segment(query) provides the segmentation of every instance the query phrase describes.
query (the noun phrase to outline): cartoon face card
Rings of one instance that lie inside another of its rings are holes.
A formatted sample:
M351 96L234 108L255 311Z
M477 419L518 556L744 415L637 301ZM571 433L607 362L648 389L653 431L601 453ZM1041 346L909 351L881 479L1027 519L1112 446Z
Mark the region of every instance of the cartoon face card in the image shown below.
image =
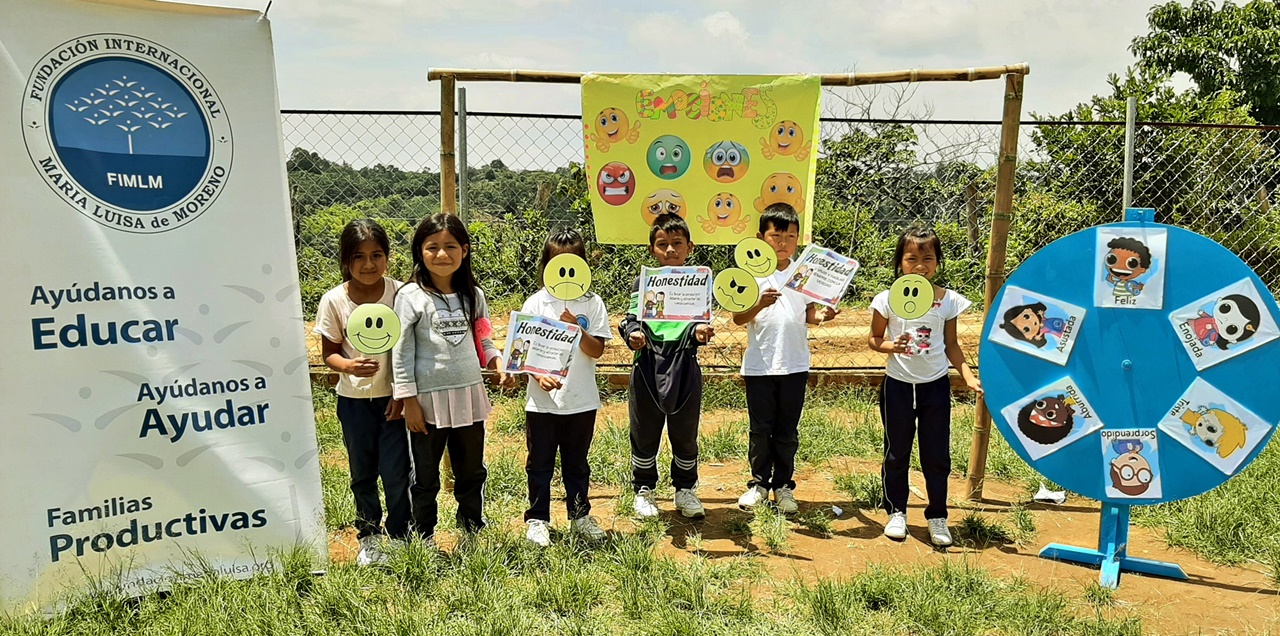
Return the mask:
M1171 313L1170 320L1182 344L1198 370L1202 370L1277 338L1277 325L1251 279L1245 279L1217 291Z
M1102 445L1105 492L1107 497L1113 499L1158 499L1162 497L1161 472L1156 428L1145 429L1115 429L1102 431L1100 437Z
M992 341L1059 365L1066 365L1086 314L1086 309L1014 286L1008 286L998 309L998 321L990 336Z
M1271 425L1201 378L1197 378L1160 423L1159 428L1225 474L1232 475L1271 429Z
M1164 228L1123 228L1109 227L1096 229L1097 241L1095 268L1094 302L1097 307L1144 309L1162 309L1168 234Z
M1058 450L1103 427L1095 409L1087 401L1077 385L1067 376L1060 380L1026 396L1001 410L1001 414L1016 434L1023 447L1034 461Z

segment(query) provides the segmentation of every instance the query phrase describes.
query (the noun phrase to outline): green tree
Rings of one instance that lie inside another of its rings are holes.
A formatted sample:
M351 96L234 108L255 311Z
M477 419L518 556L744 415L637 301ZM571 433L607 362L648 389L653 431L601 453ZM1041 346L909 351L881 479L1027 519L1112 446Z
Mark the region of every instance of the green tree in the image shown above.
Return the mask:
M1169 74L1180 72L1188 74L1197 86L1200 95L1209 98L1223 91L1236 92L1257 121L1264 124L1280 124L1280 8L1274 0L1255 0L1239 6L1228 0L1218 8L1208 0L1193 0L1190 6L1169 2L1153 7L1147 16L1151 33L1133 39L1131 50L1138 58L1140 66Z

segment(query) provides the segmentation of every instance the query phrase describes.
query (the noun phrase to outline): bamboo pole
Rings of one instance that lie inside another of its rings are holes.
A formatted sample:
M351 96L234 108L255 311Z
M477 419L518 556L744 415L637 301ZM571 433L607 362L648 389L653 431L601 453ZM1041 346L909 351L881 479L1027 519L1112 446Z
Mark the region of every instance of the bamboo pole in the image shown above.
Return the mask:
M441 211L448 214L457 214L457 176L455 152L455 113L456 77L450 74L446 74L441 77L441 149L440 153L441 163Z
M1031 73L1027 62L1013 65L932 70L907 70L883 72L826 74L821 75L822 86L851 86L907 82L970 81L997 79L1007 75L1025 75ZM492 81L499 82L573 83L579 83L584 74L577 72L522 70L517 69L505 70L432 69L427 74L428 81L452 79L457 81L470 82Z
M1006 78L996 189L987 266L984 312L990 312L996 295L1005 281L1005 265L1008 235L1013 215L1012 202L1023 91L1024 75L1010 73ZM967 480L967 492L969 500L978 501L982 497L991 426L991 416L984 398L978 398Z
M966 187L966 224L969 253L975 259L980 256L980 240L978 227L977 184L971 181Z

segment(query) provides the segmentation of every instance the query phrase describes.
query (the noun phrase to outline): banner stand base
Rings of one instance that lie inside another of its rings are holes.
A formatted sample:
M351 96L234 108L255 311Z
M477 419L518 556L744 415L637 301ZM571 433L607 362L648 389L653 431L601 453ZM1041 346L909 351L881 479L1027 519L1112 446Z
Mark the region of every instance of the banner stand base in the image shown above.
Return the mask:
M1133 572L1184 581L1189 578L1180 566L1175 564L1127 556L1130 506L1102 502L1099 535L1099 545L1097 550L1059 544L1050 544L1041 549L1038 556L1049 559L1101 567L1100 586L1111 589L1118 588L1122 571Z

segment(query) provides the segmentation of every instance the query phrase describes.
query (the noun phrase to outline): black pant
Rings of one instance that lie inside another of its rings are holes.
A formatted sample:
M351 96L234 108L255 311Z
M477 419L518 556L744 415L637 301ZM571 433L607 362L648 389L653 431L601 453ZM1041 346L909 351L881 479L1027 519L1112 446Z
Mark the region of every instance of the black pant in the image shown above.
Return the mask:
M537 519L550 522L550 500L557 448L560 453L562 479L565 489L569 520L587 516L591 508L588 496L590 473L588 454L594 433L596 410L566 415L526 412L527 475L529 507L524 516L524 520Z
M744 380L750 426L748 457L752 475L747 487L758 485L767 490L783 487L794 488L795 458L799 447L798 424L802 413L809 372L801 372L796 374L767 376L743 376Z
M412 459L412 481L409 489L415 530L420 537L431 538L438 520L438 507L436 499L440 489L439 465L447 446L454 476L454 497L458 503L457 526L470 533L484 528L483 509L484 486L487 478L487 469L483 461L485 438L484 423L480 421L464 427L440 428L427 423L427 434L411 432L409 436Z
M405 423L403 419L387 421L385 415L390 397L365 399L337 396L337 415L340 422L350 470L350 486L354 499L356 511L355 524L359 538L382 533L383 512L378 487L379 476L385 493L387 514L385 528L388 535L395 538L407 537L411 515L409 499L410 463Z
M926 484L928 504L925 510L926 519L947 518L948 477L951 469L950 450L950 415L951 403L950 380L946 376L927 383L915 384L899 381L886 376L880 388L880 411L884 428L885 449L882 476L884 487L884 507L888 513L906 512L909 490L909 473L912 445L918 429L920 461Z
M671 480L676 490L693 488L698 479L698 436L702 391L701 383L692 391L687 400L675 413L667 414L662 411L656 398L642 378L636 377L637 370L633 370L629 391L629 421L633 488L638 492L642 488L655 489L658 480L657 461L663 428L666 426L673 456L670 467Z

